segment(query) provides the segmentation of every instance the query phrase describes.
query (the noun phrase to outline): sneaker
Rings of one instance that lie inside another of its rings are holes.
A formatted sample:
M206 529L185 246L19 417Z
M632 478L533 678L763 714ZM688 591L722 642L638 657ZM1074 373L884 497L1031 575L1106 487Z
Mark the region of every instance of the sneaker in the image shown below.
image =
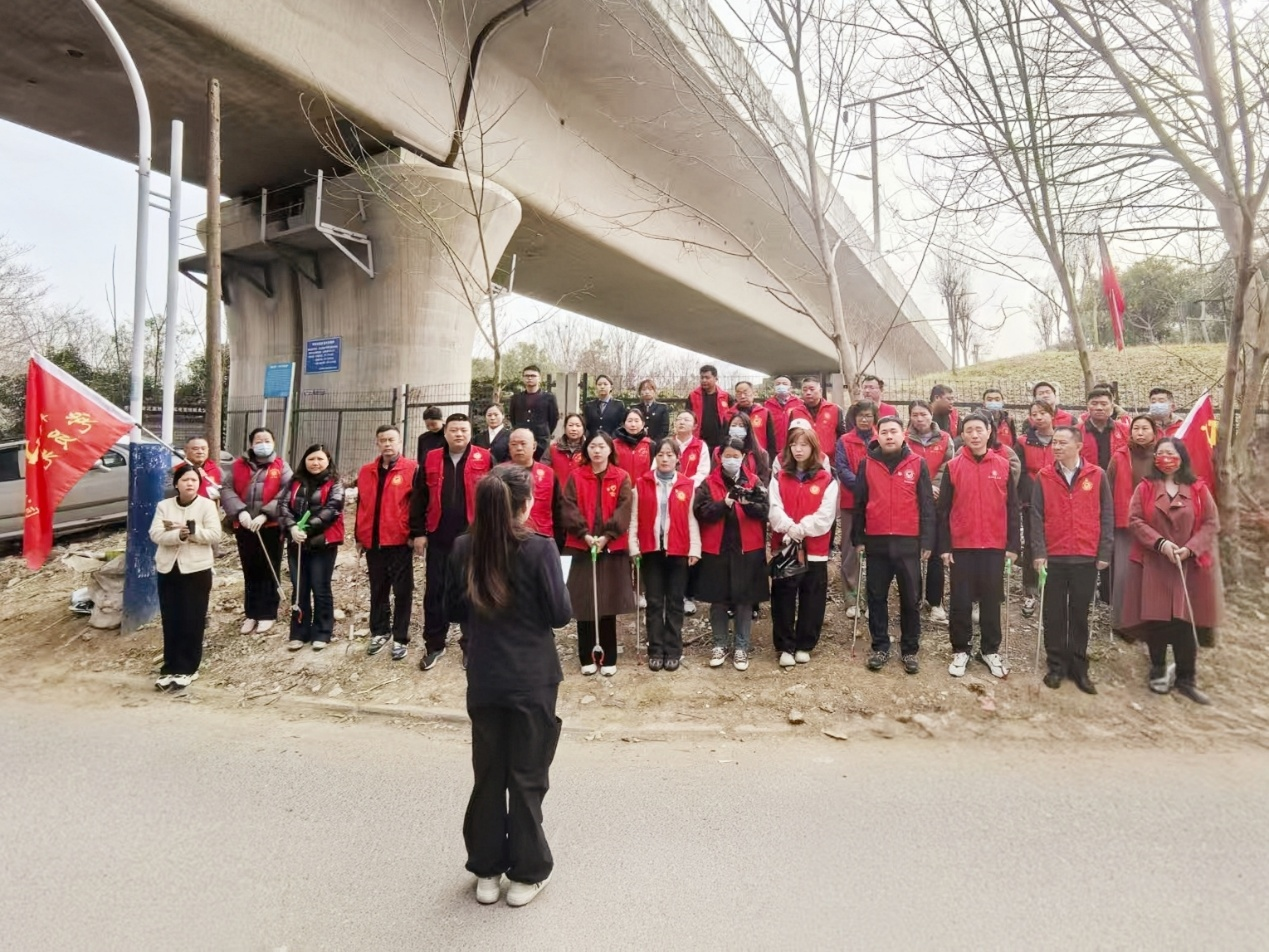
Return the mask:
M173 676L171 686L175 689L183 689L189 687L193 681L198 679L199 675L197 672L187 675L177 675Z
M694 615L697 610L697 606L695 600L688 598L684 600L684 615Z
M1008 672L1003 660L999 654L994 653L981 655L982 662L988 667L991 674L997 678L1003 678L1007 676Z
M794 659L797 664L808 664L811 659L810 653L807 651L795 651Z
M919 661L917 655L913 654L902 655L902 664L905 671L908 675L913 675L919 673Z
M1023 599L1022 606L1022 616L1030 618L1035 614L1036 604L1036 598L1029 596Z
M424 656L419 663L419 669L422 671L427 671L433 668L445 654L446 649L442 648L434 651L426 651Z
M779 666L783 668L793 667L796 663L794 655L788 652L782 652L779 657Z
M736 670L741 671L747 670L749 663L748 655L746 651L738 649L734 652L733 661L733 665Z
M477 902L485 905L497 903L501 896L501 875L489 877L478 877L476 881L475 893Z
M592 663L581 666L581 675L588 676L594 676L598 671L598 665Z
M709 667L716 668L722 666L727 658L728 652L726 648L721 646L713 648L709 662Z
M394 641L391 648L391 660L396 661L402 660L406 657L407 651L407 644Z
M1160 694L1168 694L1176 683L1176 664L1170 664L1164 669L1151 668L1149 686L1151 691Z
M948 668L948 673L954 677L959 678L965 675L970 655L966 652L956 652Z
M869 670L878 671L885 666L889 658L889 651L873 651L867 660L866 665Z
M167 690L172 686L175 676L170 674L166 675L161 675L155 682L155 688L159 690Z
M513 907L520 907L528 904L539 894L549 881L549 877L537 883L528 884L511 881L506 898L507 905Z
M388 636L378 635L380 636L372 636L367 647L367 656L373 656L376 654L388 643Z
M304 647L304 641L297 639L291 639L287 645L287 650L292 651L297 651Z
M270 630L274 626L275 622L274 620L259 620L256 625L256 633L264 634Z
M947 624L948 618L945 609L940 605L930 605L928 608L928 616L930 621L939 624Z
M609 677L614 676L617 670L617 665L605 665L600 667L599 671L602 676Z
M1203 692L1197 688L1193 681L1182 681L1178 680L1175 686L1178 694L1189 699L1193 702L1200 705L1210 705L1212 700Z
M257 623L255 619L247 618L242 624L240 631L243 634L248 634L254 631Z
M312 644L312 649L315 651L320 651L326 648L329 643L324 641L314 641Z

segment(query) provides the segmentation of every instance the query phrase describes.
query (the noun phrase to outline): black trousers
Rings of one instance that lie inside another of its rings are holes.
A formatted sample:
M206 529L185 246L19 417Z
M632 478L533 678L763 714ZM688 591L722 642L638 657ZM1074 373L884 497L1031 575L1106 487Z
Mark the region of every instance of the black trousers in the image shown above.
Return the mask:
M1188 621L1177 619L1167 622L1157 622L1149 624L1145 630L1145 639L1147 643L1152 668L1166 669L1168 645L1172 645L1176 668L1177 682L1194 684L1196 675L1197 647L1194 630Z
M647 605L648 658L682 658L682 629L684 617L683 605L689 569L686 556L668 556L662 550L644 554L641 559L641 572Z
M549 769L557 749L562 723L555 713L557 685L491 699L468 698L468 711L472 726L472 758L474 783L464 819L463 832L468 858L466 869L482 878L505 874L515 882L536 883L546 879L553 870L553 858L542 827L542 802L549 788Z
M235 529L235 536L244 578L244 592L245 614L248 619L265 620L271 621L276 620L280 601L278 587L281 577L282 546L279 528L275 526L262 526L257 534L242 528Z
M447 547L439 546L430 541L426 550L425 590L423 599L424 627L423 633L426 650L430 652L445 648L448 634L449 622L444 609L444 589L447 567L452 549ZM465 637L461 643L465 643Z
M811 651L817 646L823 625L827 598L827 561L808 561L806 572L789 579L773 579L771 585L771 601L773 645L777 652Z
M602 661L597 662L593 656L593 650L596 644L595 621L577 619L579 659L582 665L594 663L610 666L617 664L617 648L616 615L599 617L598 642L603 655Z
M208 605L212 582L212 570L208 569L184 575L175 564L170 572L157 574L157 585L163 635L163 662L160 673L164 675L189 675L197 672L201 663Z
M917 654L920 643L920 555L899 556L882 552L867 552L866 583L869 628L873 650L889 652L891 645L889 630L888 596L892 582L897 579L900 605L900 650L903 655Z
M332 590L332 579L339 546L304 547L302 557L298 557L299 547L292 543L288 543L288 564L293 590L293 604L298 603L300 611L291 610L290 640L330 643L334 622L334 602Z
M931 554L927 561L925 575L925 583L923 595L924 601L931 606L941 606L943 601L946 578L946 569L942 562L941 556L937 554ZM941 546L940 534L936 526L935 543L931 553L937 553Z
M412 548L406 545L365 549L370 589L370 633L372 637L392 635L394 641L408 645L414 586Z
M973 639L972 622L972 606L977 601L980 606L981 651L984 655L999 653L1002 637L1000 617L1000 607L1004 599L1004 572L1005 554L1004 550L958 549L952 552L953 560L950 571L949 628L953 653L970 653Z
M1073 561L1048 561L1044 598L1044 638L1049 672L1070 677L1085 676L1088 670L1087 649L1089 634L1088 618L1098 573L1094 559Z

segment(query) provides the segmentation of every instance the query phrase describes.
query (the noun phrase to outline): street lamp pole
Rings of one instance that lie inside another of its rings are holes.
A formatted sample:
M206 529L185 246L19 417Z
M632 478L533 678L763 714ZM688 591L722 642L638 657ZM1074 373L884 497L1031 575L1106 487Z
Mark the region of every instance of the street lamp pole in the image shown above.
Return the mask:
M861 99L841 106L842 121L846 121L849 109L866 104L869 108L870 152L870 177L872 190L873 241L875 250L878 255L882 252L878 144L879 140L878 131L877 103L918 91L924 87L917 86L878 96Z

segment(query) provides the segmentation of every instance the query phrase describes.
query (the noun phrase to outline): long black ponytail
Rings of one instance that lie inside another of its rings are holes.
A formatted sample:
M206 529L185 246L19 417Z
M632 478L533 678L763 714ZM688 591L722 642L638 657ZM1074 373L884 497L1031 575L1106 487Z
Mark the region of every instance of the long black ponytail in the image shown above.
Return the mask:
M474 515L469 531L472 540L471 555L467 568L466 587L468 600L473 609L485 615L493 615L511 608L513 593L510 577L512 558L519 545L530 534L517 517L533 493L532 479L528 469L513 463L505 463L497 466L476 484Z

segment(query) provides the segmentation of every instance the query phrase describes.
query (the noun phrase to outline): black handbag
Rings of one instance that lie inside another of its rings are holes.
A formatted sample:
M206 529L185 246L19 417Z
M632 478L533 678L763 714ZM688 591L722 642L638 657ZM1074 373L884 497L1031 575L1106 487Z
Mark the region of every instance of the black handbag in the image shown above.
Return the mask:
M799 555L802 550L800 543L786 542L784 546L774 555L768 566L769 574L772 579L785 579L794 578L806 572L808 567L804 559L799 559Z

